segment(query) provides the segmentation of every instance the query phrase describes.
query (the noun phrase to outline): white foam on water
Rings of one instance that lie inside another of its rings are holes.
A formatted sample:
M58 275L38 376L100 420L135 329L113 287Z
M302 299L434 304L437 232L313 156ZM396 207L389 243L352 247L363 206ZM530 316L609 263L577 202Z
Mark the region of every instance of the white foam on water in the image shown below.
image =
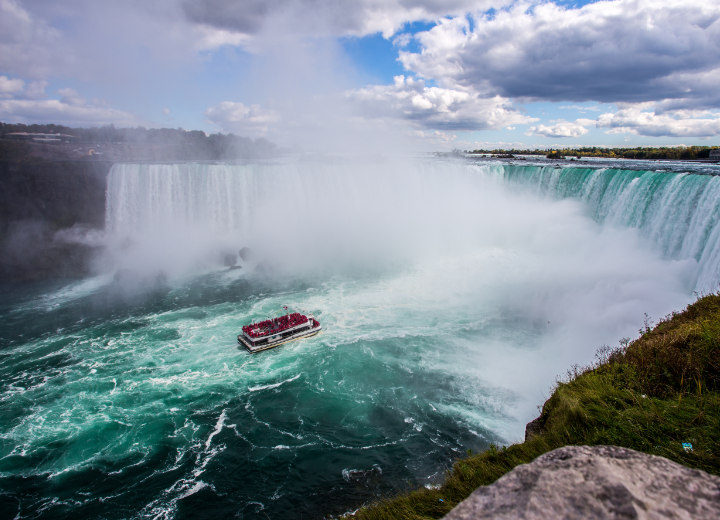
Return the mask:
M205 446L206 450L210 448L210 445L213 439L222 429L224 425L226 418L226 410L223 410L221 414L218 419L214 429L210 434L205 442Z
M108 274L103 274L90 278L72 283L49 294L43 295L35 305L39 304L46 310L50 310L55 309L71 301L80 299L94 293L112 283L112 275Z
M281 381L277 383L248 387L248 391L253 392L264 390L279 388L281 386L287 383L297 380L302 374L298 374L291 378Z

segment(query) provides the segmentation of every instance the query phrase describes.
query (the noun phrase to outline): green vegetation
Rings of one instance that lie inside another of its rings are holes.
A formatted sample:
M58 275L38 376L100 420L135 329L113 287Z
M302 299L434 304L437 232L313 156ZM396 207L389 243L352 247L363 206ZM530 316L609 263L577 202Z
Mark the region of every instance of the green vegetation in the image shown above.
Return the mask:
M542 155L552 158L562 158L562 156L589 157L621 158L630 159L652 159L675 160L700 160L709 158L710 151L717 148L709 146L691 146L689 147L650 147L616 148L589 147L575 148L564 148L560 150L479 150L468 151L468 153L503 155Z
M440 518L479 486L490 484L517 465L529 462L541 454L566 445L617 445L668 458L677 462L715 474L720 474L720 294L701 298L681 313L667 317L652 330L647 322L638 339L631 343L625 339L617 349L602 348L594 365L569 372L570 381L559 383L551 398L545 403L537 421L539 432L523 443L502 447L493 446L485 452L457 462L441 488L434 490L423 489L375 504L358 512L354 517L362 519L419 519ZM692 451L685 451L682 442L692 443Z
M181 128L118 128L113 125L88 128L73 128L52 124L14 124L0 122L0 159L16 159L38 154L41 144L29 141L17 141L18 137L11 134L23 133L60 134L69 138L63 143L46 145L45 153L39 153L53 159L64 159L75 156L66 152L85 145L84 155L87 155L87 147L92 147L95 152L109 160L228 160L240 158L253 158L271 156L277 153L275 145L264 138L252 139L231 134L207 134L201 131L188 131Z

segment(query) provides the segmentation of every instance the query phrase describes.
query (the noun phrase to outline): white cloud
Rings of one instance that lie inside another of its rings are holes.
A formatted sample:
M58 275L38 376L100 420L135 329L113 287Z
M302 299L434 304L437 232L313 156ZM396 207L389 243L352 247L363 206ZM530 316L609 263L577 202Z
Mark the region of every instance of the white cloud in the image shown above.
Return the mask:
M403 76L396 76L393 85L378 85L355 90L349 93L349 98L357 103L364 116L372 118L394 118L410 121L424 128L447 130L477 130L503 127L515 124L525 124L537 121L515 109L508 100L498 96L490 97L483 97L471 90L460 90L426 86L424 81Z
M416 130L413 134L417 137L426 141L430 143L445 144L451 143L455 141L457 137L455 134L453 134L436 130L429 131L423 130Z
M47 85L47 81L33 81L26 83L23 79L17 78L10 78L4 75L0 75L0 98L31 99L36 99L45 97L45 89Z
M8 100L0 100L0 120L11 122L34 123L53 123L71 126L103 125L112 123L121 126L133 126L142 123L137 118L126 112L111 108L84 104L73 104L63 100L53 99L36 100L26 99L10 99Z
M40 99L45 97L45 90L47 86L48 82L43 80L39 80L37 81L33 81L28 84L23 93L23 96L28 99Z
M85 104L85 100L73 89L69 88L65 88L58 91L61 97L61 103L74 106L81 106Z
M415 35L422 49L418 52L400 52L400 59L406 68L447 88L467 88L471 86L478 90L516 99L567 101L631 102L677 98L696 98L718 94L710 86L720 83L720 70L716 70L720 57L720 3L703 0L617 0L592 3L579 8L565 8L552 3L517 2L511 9L498 11L493 17L476 14L471 21L464 17L448 18L429 30ZM677 81L682 77L689 78L712 71L704 88L700 91L688 81Z
M548 137L556 138L579 137L588 133L586 126L589 124L594 124L594 121L581 119L574 122L559 120L551 121L552 125L548 125L542 124L530 127L526 135L542 135Z
M22 4L15 0L0 0L0 70L26 78L42 78L46 76L53 70L67 65L67 49L63 42L59 31L48 24L32 16Z
M250 38L247 34L214 27L205 24L201 24L195 27L195 31L198 39L197 48L200 50L210 50L225 46L246 46L250 43Z
M209 121L218 126L223 131L237 133L243 135L255 137L265 136L269 130L271 126L280 121L279 115L275 112L270 110L264 109L257 105L248 105L238 102L225 101L207 109L205 114Z
M280 127L299 133L311 118L319 129L331 118L346 122L352 116L327 99L355 87L353 72L336 37L382 34L390 40L408 72L400 81L351 90L347 97L368 124L377 119L427 133L501 129L533 124L528 134L555 137L585 136L593 122L556 120L540 122L519 110L520 102L550 101L574 110L607 112L610 103L620 106L618 113L604 113L597 122L608 131L657 136L714 136L720 103L720 3L703 0L600 0L575 9L544 0L359 0L351 3L332 0L168 0L162 3L139 0L0 0L0 82L1 118L40 117L40 113L85 125L138 120L131 115L85 99L95 95L145 107L153 106L158 115L169 100L155 101L167 91L191 100L183 110L196 110L195 118L209 105L205 117L223 130L252 135L264 135ZM48 84L72 84L78 91L62 90L54 100L44 94ZM414 35L409 23L421 20L435 25ZM219 66L232 62L237 68L216 82ZM252 100L279 112L248 103L217 102L224 99ZM278 126L280 111L283 115L283 127Z
M559 108L565 110L573 110L581 112L597 112L601 111L600 106L596 105L584 106L586 105L563 105L558 107Z
M0 78L0 98L14 97L21 93L24 89L25 83L23 80L16 78L9 78L3 75Z
M93 0L24 0L0 0L0 71L26 79L44 80L73 78L80 81L101 84L106 88L127 84L132 85L155 75L156 80L178 69L192 67L194 61L200 59L197 51L208 45L216 45L220 42L207 42L212 37L202 27L187 20L179 5L179 0L167 2L144 2L137 0L111 0L100 2Z
M409 45L412 41L412 35L408 33L401 33L396 36L391 40L394 46L399 48L403 48Z
M710 137L720 135L720 111L700 111L682 110L658 113L652 110L651 104L646 103L623 107L615 113L607 113L600 115L597 121L597 127L609 128L608 133L627 133L637 135L656 137Z

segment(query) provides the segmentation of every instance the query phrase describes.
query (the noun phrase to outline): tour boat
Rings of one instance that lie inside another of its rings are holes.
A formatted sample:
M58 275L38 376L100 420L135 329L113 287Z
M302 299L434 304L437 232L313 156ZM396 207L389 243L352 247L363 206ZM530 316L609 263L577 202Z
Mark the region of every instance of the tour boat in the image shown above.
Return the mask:
M311 314L303 314L295 312L279 317L248 325L242 326L242 333L238 335L238 342L253 353L269 349L291 341L317 335L321 330L320 322Z

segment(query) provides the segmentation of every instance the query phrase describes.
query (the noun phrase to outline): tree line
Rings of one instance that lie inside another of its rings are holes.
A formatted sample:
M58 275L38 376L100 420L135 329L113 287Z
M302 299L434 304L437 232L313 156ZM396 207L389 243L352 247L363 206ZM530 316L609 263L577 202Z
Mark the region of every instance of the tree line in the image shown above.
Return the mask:
M466 153L501 155L540 155L552 158L560 158L565 156L584 157L593 157L639 159L689 160L709 159L710 151L719 147L705 146L689 146L687 147L638 147L616 148L594 147L551 149L518 149L504 150L500 149L486 150L481 149L469 151Z
M276 146L265 138L252 139L231 134L214 133L210 134L196 130L187 131L181 128L118 128L113 125L85 128L75 128L54 124L17 124L0 122L0 137L19 132L51 134L63 134L72 136L72 144L100 147L107 146L122 146L141 156L146 152L152 152L162 158L204 160L215 160L270 156L277 153Z

